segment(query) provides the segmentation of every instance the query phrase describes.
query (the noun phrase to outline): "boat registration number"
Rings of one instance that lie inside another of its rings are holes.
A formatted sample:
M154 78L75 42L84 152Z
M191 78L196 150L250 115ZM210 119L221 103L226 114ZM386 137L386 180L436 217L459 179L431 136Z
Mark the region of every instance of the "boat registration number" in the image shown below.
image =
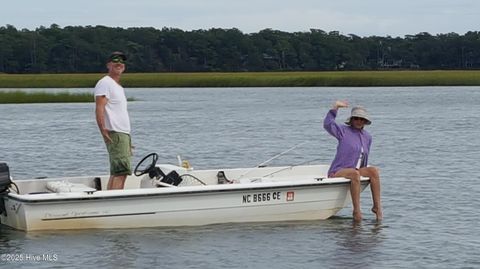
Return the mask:
M263 193L245 194L243 196L243 203L255 203L262 202L277 201L281 200L282 192L261 192Z

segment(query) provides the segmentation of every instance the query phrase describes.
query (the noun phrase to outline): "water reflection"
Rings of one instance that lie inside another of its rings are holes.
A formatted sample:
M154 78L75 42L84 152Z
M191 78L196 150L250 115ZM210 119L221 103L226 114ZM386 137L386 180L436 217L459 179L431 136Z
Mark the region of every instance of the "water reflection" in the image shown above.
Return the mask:
M1 225L0 226L0 254L11 253L23 253L21 252L24 248L24 246L26 242L25 239L27 238L25 233L20 231L17 231L5 226Z
M116 232L111 232L105 234L104 240L103 253L104 258L109 261L109 265L115 268L136 268L135 264L138 259L138 256L141 252L137 242L133 234L128 233Z
M355 222L350 218L332 218L330 223L332 228L330 231L334 234L335 241L334 241L337 246L337 250L334 254L332 261L338 268L342 267L365 268L371 266L373 261L375 260L376 253L381 253L383 247L385 226L382 222L365 220L359 223ZM356 258L354 259L345 259L345 257L349 257L351 256Z
M369 250L369 248L375 248L381 243L382 239L382 231L384 227L381 222L377 221L367 222L369 221L363 221L360 223L352 221L352 225L350 230L346 229L344 235L345 236L340 237L344 239L343 246L347 249L353 252L364 252Z

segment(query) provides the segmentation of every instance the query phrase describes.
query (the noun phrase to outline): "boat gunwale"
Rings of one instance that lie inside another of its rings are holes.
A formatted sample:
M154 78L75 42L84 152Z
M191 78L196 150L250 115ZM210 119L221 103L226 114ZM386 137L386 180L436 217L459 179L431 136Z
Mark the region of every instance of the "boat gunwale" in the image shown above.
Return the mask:
M29 204L52 203L67 201L109 200L112 199L129 199L143 197L170 196L181 195L192 195L190 194L200 195L208 193L218 193L233 192L252 191L256 190L263 191L274 189L282 189L303 188L312 187L350 184L350 180L345 178L327 178L335 181L324 182L325 178L315 178L316 182L306 181L298 182L292 185L292 181L284 182L250 183L203 186L170 187L158 188L133 189L119 190L111 190L87 192L74 192L56 193L34 194L20 194L10 193L4 197L12 200ZM362 178L360 182L369 184L369 178ZM222 188L216 187L221 185ZM138 190L146 190L141 192ZM120 192L122 194L116 194ZM65 195L71 195L70 197Z

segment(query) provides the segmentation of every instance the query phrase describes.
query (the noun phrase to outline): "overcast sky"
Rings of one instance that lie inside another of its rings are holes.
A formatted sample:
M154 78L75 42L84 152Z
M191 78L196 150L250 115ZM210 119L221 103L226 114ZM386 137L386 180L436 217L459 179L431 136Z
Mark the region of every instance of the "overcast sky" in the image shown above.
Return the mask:
M115 27L153 27L157 28L170 27L188 30L218 28L236 28L245 33L252 33L267 28L289 32L308 31L312 28L327 31L339 31L342 35L352 34L363 36L402 36L424 32L433 34L454 32L459 34L480 30L480 0L238 0L234 1L228 0L76 0L3 0L0 6L0 26L12 25L19 29L26 28L32 30L41 26L49 26L56 22L60 27L73 26L101 25Z

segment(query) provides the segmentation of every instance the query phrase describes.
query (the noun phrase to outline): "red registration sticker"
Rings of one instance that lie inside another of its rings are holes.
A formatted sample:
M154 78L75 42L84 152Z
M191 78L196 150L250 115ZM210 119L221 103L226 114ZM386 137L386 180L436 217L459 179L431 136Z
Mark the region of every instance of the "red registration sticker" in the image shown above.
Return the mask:
M288 192L287 191L286 197L286 201L294 201L294 192L292 191Z

